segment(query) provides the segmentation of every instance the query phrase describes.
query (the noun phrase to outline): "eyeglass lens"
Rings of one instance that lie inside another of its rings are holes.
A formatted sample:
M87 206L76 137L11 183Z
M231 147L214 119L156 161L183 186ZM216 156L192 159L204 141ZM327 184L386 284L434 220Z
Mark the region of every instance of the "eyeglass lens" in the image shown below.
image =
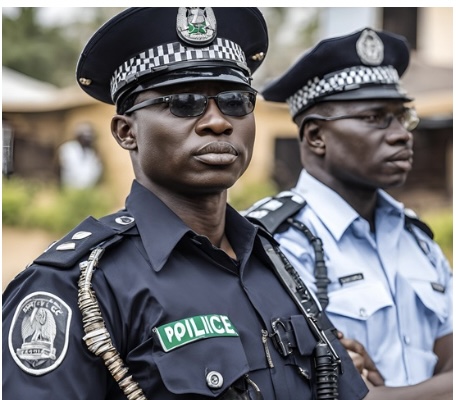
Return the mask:
M391 124L395 117L398 121L406 130L411 131L416 128L419 122L419 119L414 108L405 108L400 112L395 114L391 113L383 114L382 118L378 118L378 128L383 129L388 128Z
M252 112L255 106L256 96L256 92L248 91L228 91L222 92L215 96L206 96L202 94L186 93L180 93L153 99L149 99L135 105L124 113L128 114L145 107L162 103L167 103L172 114L179 117L195 117L203 114L206 109L210 99L214 99L221 112L226 115L239 117L244 116Z
M172 114L179 117L193 117L201 115L206 109L209 99L215 99L217 106L223 114L230 116L245 116L253 111L255 103L255 94L251 92L245 92L232 91L228 92L222 92L215 96L207 96L200 94L186 94L188 93L177 94L169 96L169 106Z

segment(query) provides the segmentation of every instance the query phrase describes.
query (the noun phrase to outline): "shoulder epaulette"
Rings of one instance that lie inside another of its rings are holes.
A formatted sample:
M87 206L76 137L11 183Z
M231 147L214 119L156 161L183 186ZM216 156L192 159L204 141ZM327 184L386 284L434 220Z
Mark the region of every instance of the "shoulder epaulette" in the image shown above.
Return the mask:
M281 225L290 217L295 214L306 205L305 200L295 193L288 191L284 191L273 197L268 197L257 202L241 214L252 222L258 224L266 229L270 233L274 234Z
M405 223L406 229L410 231L412 225L416 226L418 228L422 231L429 237L433 240L434 238L434 234L432 230L428 225L418 218L417 214L412 210L410 209L405 209L404 211L405 219Z
M92 217L87 218L75 228L61 239L51 245L47 250L34 260L35 264L45 265L66 268L70 268L79 260L93 248L102 243L110 242L112 244L122 239L123 235L134 233L136 225L134 219L126 211L121 211L116 213L103 217L98 220Z

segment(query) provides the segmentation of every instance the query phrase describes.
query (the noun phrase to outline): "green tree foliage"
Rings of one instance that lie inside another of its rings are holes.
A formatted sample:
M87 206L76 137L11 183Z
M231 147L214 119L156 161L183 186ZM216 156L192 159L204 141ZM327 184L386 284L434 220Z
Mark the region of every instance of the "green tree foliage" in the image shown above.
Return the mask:
M75 7L71 10L67 11L63 8L62 12L71 12L74 16L70 22L57 21L51 26L40 24L40 16L43 11L42 7L16 7L17 14L2 13L3 65L33 78L63 87L75 84L75 67L81 51L85 44L98 27L123 9L122 7ZM255 80L257 87L265 80L270 79L286 68L302 50L310 45L315 38L317 23L317 12L315 8L269 7L261 8L269 27L269 54L265 62L256 74ZM295 13L302 15L302 20L298 25L292 18ZM292 36L282 34L295 31Z
M13 18L2 15L3 58L2 62L5 66L37 79L51 83L61 87L74 83L74 72L76 61L79 55L80 49L78 41L69 38L63 34L63 28L57 27L46 27L39 24L37 18L38 8L19 8L18 16Z
M47 26L40 23L39 14L43 10L38 7L17 7L17 15L11 16L3 13L2 18L3 59L2 64L7 67L39 80L51 83L59 87L63 87L75 84L75 67L81 51L84 45L96 29L103 23L123 8L109 7L77 8L70 12L81 14L80 18L76 16L71 23L61 24L56 23L52 26Z
M74 227L87 217L91 215L97 218L115 211L112 199L111 189L100 187L82 190L69 189L65 190L59 190L53 185L23 180L19 178L6 179L2 180L2 221L4 226L17 227L31 229L41 229L48 232L63 234Z

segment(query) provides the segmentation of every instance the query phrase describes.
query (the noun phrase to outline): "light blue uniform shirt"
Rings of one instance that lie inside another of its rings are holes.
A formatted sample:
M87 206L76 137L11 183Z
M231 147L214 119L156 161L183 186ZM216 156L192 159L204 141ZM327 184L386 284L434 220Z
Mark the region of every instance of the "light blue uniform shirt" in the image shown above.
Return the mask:
M452 332L452 275L449 264L438 245L419 229L414 227L416 234L428 250L427 256L416 240L404 227L404 206L380 189L375 219L376 232L371 234L368 222L364 219L336 193L303 170L294 192L304 198L307 204L295 217L309 228L313 234L322 240L330 283L328 287L329 303L326 311L333 324L348 338L355 338L364 345L389 387L416 384L431 377L437 360L433 350L435 340ZM275 237L280 242L284 252L311 290L316 291L314 272L314 252L308 240L300 231L291 228Z

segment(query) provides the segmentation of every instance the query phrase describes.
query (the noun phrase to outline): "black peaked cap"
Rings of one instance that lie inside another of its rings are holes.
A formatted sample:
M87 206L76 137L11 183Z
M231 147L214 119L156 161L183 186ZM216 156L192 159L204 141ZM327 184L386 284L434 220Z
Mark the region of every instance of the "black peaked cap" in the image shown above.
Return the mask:
M406 101L411 100L400 86L399 79L407 69L409 62L409 46L407 41L404 37L385 31L378 31L368 28L347 35L330 38L321 41L315 46L306 52L284 73L265 87L262 94L266 100L278 102L287 102L293 118L315 104L324 101L389 98L397 98Z
M109 20L95 32L82 51L76 70L77 80L82 89L91 96L103 102L113 104L124 94L157 86L202 79L237 81L250 84L252 73L261 65L268 48L268 37L266 23L258 8L236 7L193 8L180 7L143 7L141 8L128 8Z

